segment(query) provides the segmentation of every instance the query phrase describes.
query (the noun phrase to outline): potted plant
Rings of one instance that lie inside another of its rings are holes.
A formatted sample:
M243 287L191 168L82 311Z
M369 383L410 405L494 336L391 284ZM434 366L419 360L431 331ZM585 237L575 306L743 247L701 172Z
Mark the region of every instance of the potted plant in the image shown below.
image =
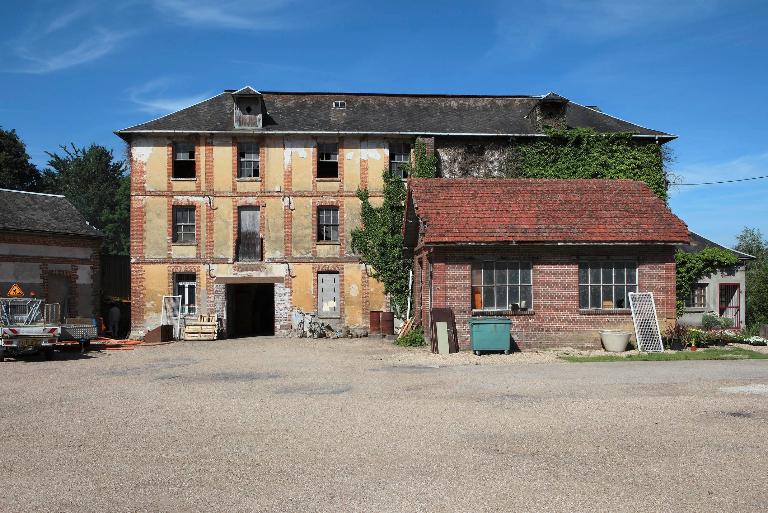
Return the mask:
M605 350L609 352L626 352L631 333L623 330L601 330L600 335L602 344Z

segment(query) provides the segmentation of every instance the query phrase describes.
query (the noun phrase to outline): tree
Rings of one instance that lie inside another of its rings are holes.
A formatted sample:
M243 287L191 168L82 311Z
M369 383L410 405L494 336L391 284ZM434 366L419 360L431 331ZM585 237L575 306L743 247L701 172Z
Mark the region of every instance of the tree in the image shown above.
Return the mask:
M402 231L406 192L405 184L400 177L385 168L383 173L384 185L382 206L374 207L369 200L369 193L367 189L358 190L357 195L362 204L361 212L362 226L352 230L352 250L361 255L363 261L372 267L372 276L383 283L385 293L389 295L394 312L400 317L405 317L409 284L408 279L412 263L404 254ZM413 163L403 165L404 176L419 177L435 177L437 170L437 158L427 153L425 144L421 140L415 143Z
M73 143L69 147L61 146L62 154L48 153L50 159L48 163L50 169L46 169L42 177L42 187L48 191L64 194L92 225L104 232L104 251L109 254L128 255L129 239L129 182L124 161L114 159L112 151L102 146L93 144L86 148L77 148Z
M736 250L752 255L756 260L746 261L746 323L749 330L755 329L757 325L768 324L768 243L759 229L745 227L737 237Z
M15 130L5 130L0 127L0 182L3 188L27 191L38 191L40 174L37 168L31 163L24 144L19 137Z

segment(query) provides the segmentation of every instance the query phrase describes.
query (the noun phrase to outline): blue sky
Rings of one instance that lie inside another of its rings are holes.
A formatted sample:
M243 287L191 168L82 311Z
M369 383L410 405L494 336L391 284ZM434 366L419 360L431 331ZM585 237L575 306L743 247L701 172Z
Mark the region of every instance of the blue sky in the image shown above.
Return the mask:
M124 147L112 131L167 113L231 88L248 84L263 90L304 90L518 94L539 94L553 90L582 104L595 105L613 115L680 136L672 145L676 159L671 168L687 182L768 175L768 103L765 98L768 69L768 4L758 1L572 1L508 2L394 1L370 3L346 1L226 0L211 3L197 0L127 0L123 2L3 1L0 19L0 126L18 129L34 161L42 166L59 144L105 144L122 157ZM741 184L676 188L669 204L694 230L728 245L743 226L756 226L768 235L768 179Z

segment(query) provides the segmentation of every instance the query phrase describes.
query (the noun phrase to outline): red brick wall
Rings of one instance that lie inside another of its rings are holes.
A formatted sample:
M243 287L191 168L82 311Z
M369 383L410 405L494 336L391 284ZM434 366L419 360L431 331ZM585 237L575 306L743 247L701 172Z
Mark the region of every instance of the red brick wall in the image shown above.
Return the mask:
M626 258L636 260L638 267L638 291L653 292L660 322L675 319L675 275L674 248L669 246L592 246L539 246L519 247L500 248L436 248L429 252L423 251L417 256L429 259L433 264L433 307L448 307L454 310L461 347L467 347L469 343L468 320L471 316L471 267L473 262L499 258L529 260L533 267L533 303L531 311L504 314L512 320L512 335L518 346L523 349L570 346L575 347L600 347L600 342L596 330L614 327L632 327L631 314L627 311L585 311L579 309L578 282L578 263L581 258L588 257ZM420 300L423 305L419 314L428 333L428 263L424 262ZM414 271L420 268L415 258Z

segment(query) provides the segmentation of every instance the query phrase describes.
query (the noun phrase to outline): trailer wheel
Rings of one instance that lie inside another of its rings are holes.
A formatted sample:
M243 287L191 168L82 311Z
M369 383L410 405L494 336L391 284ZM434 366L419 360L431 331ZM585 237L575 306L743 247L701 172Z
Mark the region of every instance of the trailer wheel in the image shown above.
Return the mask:
M4 349L0 349L0 362L3 362L5 357L5 353Z
M46 347L43 351L43 356L45 360L50 360L54 359L55 354L54 352L54 348L52 347Z
M91 340L89 339L84 341L83 346L85 351L90 351L91 349Z

